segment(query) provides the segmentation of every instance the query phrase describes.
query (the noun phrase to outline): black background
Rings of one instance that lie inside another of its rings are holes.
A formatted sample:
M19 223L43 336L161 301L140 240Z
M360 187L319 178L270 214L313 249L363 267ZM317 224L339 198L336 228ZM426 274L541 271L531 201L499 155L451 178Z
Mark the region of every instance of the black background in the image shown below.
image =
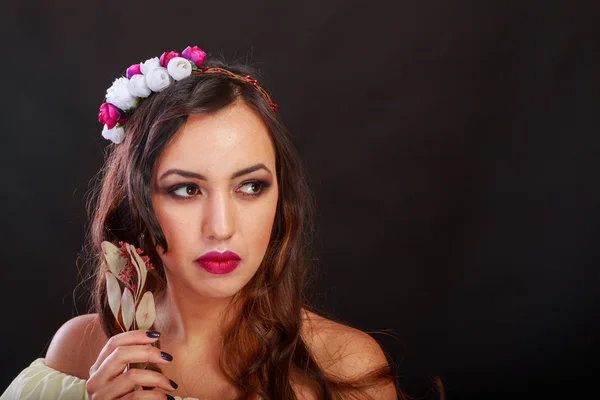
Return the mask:
M319 228L316 246L320 264L312 298L323 310L364 330L390 330L394 336L375 334L399 366L400 383L415 395L423 394L430 376L441 375L450 399L573 395L579 393L597 394L596 373L600 313L598 304L600 215L599 155L600 151L600 34L597 2L551 1L274 1L90 1L2 1L0 16L2 54L0 66L2 226L2 306L0 391L36 357L43 356L53 334L69 317L86 312L85 294L74 292L79 274L75 263L83 242L85 215L83 195L102 162L103 140L96 113L107 88L130 64L195 44L212 53L249 61L261 71L307 165L318 204Z

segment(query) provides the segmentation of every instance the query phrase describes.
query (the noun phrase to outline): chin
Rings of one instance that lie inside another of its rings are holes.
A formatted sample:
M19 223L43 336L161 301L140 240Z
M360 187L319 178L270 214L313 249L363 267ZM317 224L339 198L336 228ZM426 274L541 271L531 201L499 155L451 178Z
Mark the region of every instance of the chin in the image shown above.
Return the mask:
M239 293L248 281L240 282L232 277L232 279L223 279L201 282L197 285L195 285L194 290L200 295L207 298L218 299L223 299L230 298Z

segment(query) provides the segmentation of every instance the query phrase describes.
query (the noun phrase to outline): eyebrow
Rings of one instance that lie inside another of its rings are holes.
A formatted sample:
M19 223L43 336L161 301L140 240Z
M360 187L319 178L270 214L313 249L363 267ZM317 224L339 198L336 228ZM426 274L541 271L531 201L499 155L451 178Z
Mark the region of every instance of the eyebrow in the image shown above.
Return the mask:
M179 169L170 169L163 173L159 180L162 180L168 176L176 174L188 178L193 178L206 181L207 179L204 175L193 172L183 170ZM271 175L271 171L262 163L259 163L243 169L236 172L231 175L231 180L236 178L253 172L262 169L266 170Z

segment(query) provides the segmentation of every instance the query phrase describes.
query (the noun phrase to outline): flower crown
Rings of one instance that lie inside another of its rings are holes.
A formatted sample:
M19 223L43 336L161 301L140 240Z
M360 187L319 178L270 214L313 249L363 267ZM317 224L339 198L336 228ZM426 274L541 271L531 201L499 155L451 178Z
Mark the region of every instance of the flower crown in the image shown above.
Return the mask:
M193 74L214 73L226 75L231 78L245 82L255 87L263 96L273 111L277 112L277 105L271 99L268 93L249 75L241 76L222 68L214 67L200 67L204 60L206 53L197 46L187 46L181 54L174 51L165 52L159 57L155 57L138 64L131 65L126 71L126 76L116 79L106 93L105 101L100 107L98 121L104 124L102 136L116 144L121 143L125 135L124 128L128 118L138 105L141 99L150 96L152 92L159 92L165 89L175 81L181 80Z

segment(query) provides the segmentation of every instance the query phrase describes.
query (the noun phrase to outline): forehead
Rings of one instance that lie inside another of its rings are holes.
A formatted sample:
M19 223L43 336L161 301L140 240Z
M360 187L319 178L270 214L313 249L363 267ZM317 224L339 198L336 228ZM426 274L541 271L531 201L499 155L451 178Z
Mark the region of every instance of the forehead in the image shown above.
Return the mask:
M275 166L275 158L274 149L267 129L263 122L248 106L241 102L237 102L232 105L212 114L196 114L190 115L185 123L166 146L158 160L155 168L156 176L171 168L176 168L188 170L216 177L229 175L233 172L258 163L263 163L273 171Z

